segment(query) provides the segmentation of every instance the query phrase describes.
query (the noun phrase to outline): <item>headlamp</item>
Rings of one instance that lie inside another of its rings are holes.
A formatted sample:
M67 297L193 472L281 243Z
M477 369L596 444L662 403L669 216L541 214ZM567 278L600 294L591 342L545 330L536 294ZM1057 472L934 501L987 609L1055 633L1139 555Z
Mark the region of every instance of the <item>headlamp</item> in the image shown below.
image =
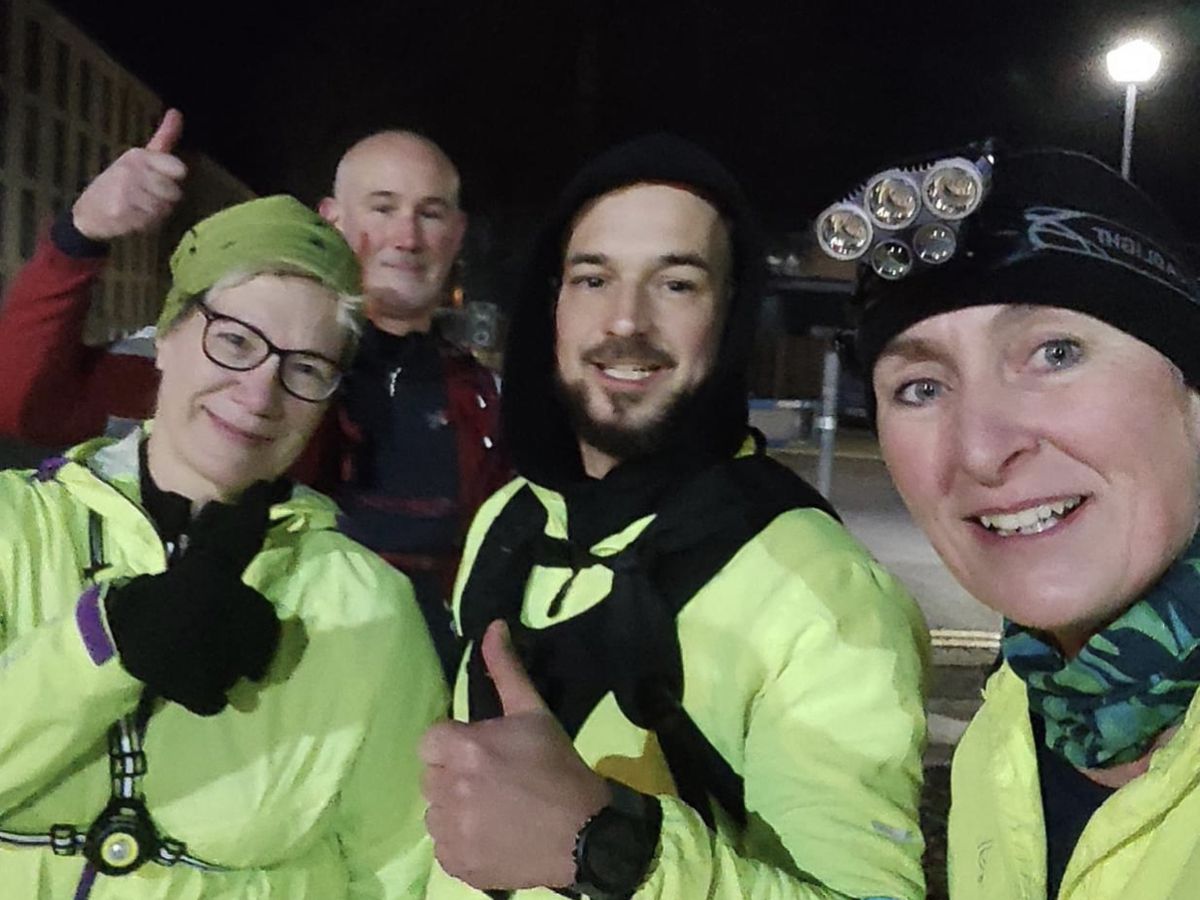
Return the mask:
M916 183L899 169L877 174L868 182L865 192L865 203L867 212L874 224L884 229L893 230L905 228L913 222L921 211L921 193Z
M870 254L870 263L873 269L879 276L888 280L898 280L906 276L913 269L913 254L907 245L897 239L889 239L875 245Z
M951 228L941 222L932 222L919 227L913 237L913 248L919 261L931 265L939 265L949 260L957 250L957 236Z
M925 177L923 184L923 198L928 209L939 218L945 220L960 220L975 211L981 202L984 191L983 177L975 165L962 158L954 158L937 162Z
M818 224L817 233L822 249L829 255L838 260L849 261L861 257L870 247L875 231L861 207L848 203L835 205L825 212Z
M942 265L956 254L962 222L980 207L990 187L993 157L988 149L975 162L957 155L911 166L889 169L872 176L854 193L823 211L814 224L821 250L840 262L863 258L880 277L893 281L906 277L917 267Z

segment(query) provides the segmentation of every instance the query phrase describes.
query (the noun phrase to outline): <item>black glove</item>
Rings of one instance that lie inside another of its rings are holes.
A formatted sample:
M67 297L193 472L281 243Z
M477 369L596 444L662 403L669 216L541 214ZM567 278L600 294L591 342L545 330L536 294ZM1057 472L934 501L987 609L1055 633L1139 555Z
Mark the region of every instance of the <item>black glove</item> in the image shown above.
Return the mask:
M188 545L181 559L161 574L139 576L108 591L105 604L108 623L123 667L152 691L200 715L216 715L227 705L227 692L241 677L262 680L279 642L280 624L270 601L241 581L242 573L261 548L269 522L269 507L287 496L291 483L281 481L259 482L246 490L236 504L207 503L187 530Z

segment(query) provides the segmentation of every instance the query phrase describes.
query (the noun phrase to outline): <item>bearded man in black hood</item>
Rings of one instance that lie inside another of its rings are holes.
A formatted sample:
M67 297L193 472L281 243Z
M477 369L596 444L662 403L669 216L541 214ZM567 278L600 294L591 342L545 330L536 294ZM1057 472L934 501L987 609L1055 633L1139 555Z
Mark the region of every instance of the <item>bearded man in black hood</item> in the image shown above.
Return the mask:
M745 374L754 337L763 256L757 230L739 185L708 153L679 138L653 136L618 147L589 164L568 187L537 246L511 327L506 360L505 428L520 477L488 500L471 528L455 598L456 623L471 644L460 673L454 721L432 727L423 743L427 821L439 863L428 897L468 897L545 887L594 897L923 898L917 813L923 722L924 630L912 599L846 533L822 497L763 453L748 429Z

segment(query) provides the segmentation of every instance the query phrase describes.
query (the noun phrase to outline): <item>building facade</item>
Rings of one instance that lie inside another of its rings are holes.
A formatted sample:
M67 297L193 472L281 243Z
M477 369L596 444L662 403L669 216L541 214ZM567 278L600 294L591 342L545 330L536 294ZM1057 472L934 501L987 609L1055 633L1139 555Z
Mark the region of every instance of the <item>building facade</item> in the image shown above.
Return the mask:
M72 23L43 0L0 0L0 289L32 253L39 232L52 217L72 202L81 188L127 148L146 142L165 110L161 99ZM165 258L171 246L170 236L183 230L169 227L162 232L136 235L113 242L111 260L98 287L87 331L89 342L105 342L154 320L164 292ZM198 154L188 160L192 174L186 188L190 200L177 216L193 215L196 209L212 210L253 196L252 192L214 162Z

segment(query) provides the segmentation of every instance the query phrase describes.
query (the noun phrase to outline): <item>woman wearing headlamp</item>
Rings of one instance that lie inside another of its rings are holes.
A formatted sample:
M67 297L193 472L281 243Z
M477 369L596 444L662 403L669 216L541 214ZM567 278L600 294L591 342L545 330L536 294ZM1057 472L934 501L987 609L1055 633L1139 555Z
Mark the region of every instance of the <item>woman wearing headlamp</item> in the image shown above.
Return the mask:
M957 246L954 256L901 273L864 264L859 293L857 354L873 386L880 443L890 472L909 509L952 573L975 597L1004 615L1003 664L987 684L984 704L963 737L954 760L949 842L951 895L956 899L1194 897L1200 882L1200 651L1200 288L1176 246L1180 236L1142 193L1096 160L1064 150L993 155L981 150L981 206L953 227ZM908 235L897 229L884 237L904 243Z
M315 429L355 347L358 313L358 263L340 235L296 200L281 195L231 207L191 228L171 259L172 283L159 324L158 365L162 372L155 418L122 441L95 440L27 472L0 473L0 835L0 891L4 896L93 898L263 898L420 897L433 854L424 833L415 748L426 726L445 711L446 694L438 663L407 581L377 557L335 531L335 508L326 498L281 479Z

